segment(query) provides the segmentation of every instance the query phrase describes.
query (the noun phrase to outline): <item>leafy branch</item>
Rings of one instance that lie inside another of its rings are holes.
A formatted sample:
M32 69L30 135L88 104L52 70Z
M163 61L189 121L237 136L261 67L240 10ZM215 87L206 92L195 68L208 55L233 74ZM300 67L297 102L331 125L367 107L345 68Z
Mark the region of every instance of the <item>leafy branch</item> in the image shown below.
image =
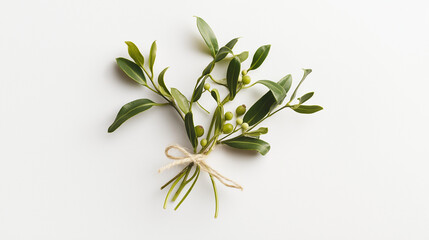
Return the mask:
M303 82L311 72L311 69L304 69L304 74L287 103L283 103L292 85L292 78L290 74L276 82L269 80L257 80L252 85L249 73L258 69L268 56L271 45L263 45L256 50L248 69L243 69L243 63L247 60L249 55L248 50L235 55L233 50L239 38L233 39L220 48L216 37L212 29L203 19L196 17L197 27L210 52L212 58L195 82L192 95L189 99L176 88L168 88L165 82L165 76L168 66L159 73L156 82L154 68L157 49L156 41L153 42L150 48L148 61L146 62L138 47L134 43L127 41L129 55L133 61L123 58L116 58L117 64L122 71L135 82L162 97L163 102L158 103L146 98L135 100L124 105L119 111L108 132L113 132L128 119L155 106L171 106L178 114L182 120L194 154L207 155L220 143L236 149L256 151L263 155L267 154L270 149L270 144L260 139L261 135L268 134L268 127L261 127L255 130L257 126L283 109L289 108L298 113L307 114L318 112L324 108L316 105L302 105L311 99L314 93L310 92L296 99L297 91ZM174 209L177 210L192 190L202 170L200 165L191 162L170 180L160 188L163 189L170 185L164 203L165 209L169 199L176 201L188 185L191 184ZM235 124L231 123L234 115L231 111L225 111L226 105L234 100L237 94L247 89L260 85L269 88L267 92L261 97L247 110L244 104L240 105L235 109ZM197 106L204 109L211 119L206 134L203 126L194 124L193 106ZM225 79L217 81L211 74L219 61L228 61ZM212 114L198 102L203 94L209 94L217 104ZM215 198L215 217L218 217L218 194L214 175L208 171L211 180ZM216 87L212 87L208 80L211 80L214 86L227 87L228 94L222 97Z

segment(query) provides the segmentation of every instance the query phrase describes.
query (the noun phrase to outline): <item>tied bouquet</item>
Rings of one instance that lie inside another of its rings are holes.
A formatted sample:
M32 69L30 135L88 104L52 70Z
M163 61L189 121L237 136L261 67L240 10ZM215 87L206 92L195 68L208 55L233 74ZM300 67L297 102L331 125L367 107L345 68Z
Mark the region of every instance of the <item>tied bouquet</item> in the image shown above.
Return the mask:
M119 111L114 121L108 129L108 132L113 132L128 119L155 106L169 106L179 115L185 127L187 136L192 150L188 151L185 147L174 145L168 146L165 150L165 154L172 162L158 170L161 172L179 164L185 167L160 188L163 189L170 186L164 201L164 208L166 208L169 198L173 201L177 200L184 189L187 189L176 206L175 211L182 204L192 190L199 177L201 172L208 174L213 187L215 200L215 219L218 215L218 196L216 180L228 187L242 189L241 185L210 167L206 161L208 155L214 150L215 146L221 144L237 149L252 151L257 151L264 156L270 149L270 144L260 138L261 136L268 133L268 127L259 127L264 121L284 109L289 109L302 114L311 114L324 109L317 105L306 105L305 103L314 95L312 91L297 98L297 91L307 76L311 73L312 69L303 69L303 76L286 101L286 98L292 86L292 76L289 74L277 81L265 80L252 81L250 74L259 68L266 58L270 50L270 44L259 47L253 55L250 65L245 63L249 55L248 50L237 54L232 50L240 38L233 39L220 48L216 37L212 29L203 19L196 17L197 27L211 55L211 60L196 80L192 95L188 98L177 89L167 87L164 77L168 67L163 70L158 74L153 73L157 49L156 41L151 46L147 62L134 42L127 41L128 52L132 60L121 58L116 59L118 67L129 77L140 85L160 96L164 102L157 102L144 98L135 100L124 105ZM249 88L261 85L268 88L267 92L253 103L249 109L244 105L239 105L231 111L226 110L238 94ZM210 124L205 127L195 124L193 110L196 106L203 109L210 120ZM211 74L216 65L220 61L228 62L224 78L217 79ZM217 105L211 114L200 102L202 94L209 94ZM216 87L225 87L228 93L223 97ZM171 150L176 151L174 155Z

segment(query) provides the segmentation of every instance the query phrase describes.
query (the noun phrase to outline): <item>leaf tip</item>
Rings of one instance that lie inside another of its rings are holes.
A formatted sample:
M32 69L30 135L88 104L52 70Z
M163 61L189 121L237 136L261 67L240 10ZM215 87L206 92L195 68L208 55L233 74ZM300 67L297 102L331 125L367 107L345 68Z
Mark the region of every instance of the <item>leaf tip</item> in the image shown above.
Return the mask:
M115 129L113 125L108 128L108 133L111 133L115 131L116 129L116 127Z
M312 71L312 69L306 69L305 68L301 69L307 74L310 74Z

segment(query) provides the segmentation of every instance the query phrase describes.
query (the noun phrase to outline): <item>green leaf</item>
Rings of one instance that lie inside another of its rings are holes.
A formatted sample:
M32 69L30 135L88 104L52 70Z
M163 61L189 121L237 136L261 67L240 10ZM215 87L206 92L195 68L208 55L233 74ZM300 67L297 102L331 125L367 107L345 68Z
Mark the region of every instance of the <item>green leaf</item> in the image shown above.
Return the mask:
M142 70L138 65L131 61L127 59L123 58L117 58L116 61L117 61L117 65L121 68L123 72L136 82L143 85L146 85L146 80Z
M235 38L233 39L226 44L225 46L232 50L233 48L236 44L239 38Z
M277 103L282 102L283 100L286 96L286 92L284 88L280 85L272 81L266 80L260 80L255 83L256 84L262 84L269 88L273 94L274 98L275 98Z
M245 62L243 61L247 60L248 56L249 56L249 52L247 51L245 51L241 53L236 56L237 57L239 58L240 62Z
M297 91L303 82L306 78L312 71L311 69L302 69L304 70L304 74L301 80L298 85L295 89L290 99L291 102L296 96Z
M243 121L247 123L251 126L257 123L262 119L268 114L270 110L272 105L276 103L276 101L271 91L269 91L269 92L262 96L259 100L254 103L246 113L244 116Z
M227 43L224 47L220 48L220 49L216 55L215 60L216 62L220 61L226 57L228 53L234 54L232 52L232 50L233 48L237 42L239 38L236 38Z
M230 53L233 54L233 51L229 48L225 46L219 49L218 54L217 54L215 59L213 60L216 62L218 62L225 58L229 52Z
M264 127L260 127L260 128L254 131L244 133L244 135L248 136L255 137L265 134L269 133L268 132L268 128Z
M154 41L151 46L149 58L149 67L152 74L153 74L153 68L155 61L157 49L156 41Z
M185 96L177 89L175 88L171 88L171 92L172 96L176 101L178 106L181 110L182 112L186 114L187 113L190 111L190 106L189 102Z
M280 80L279 83L281 86L282 84L287 94L290 89L292 84L292 78L291 74L289 74L287 75Z
M251 107L246 113L243 119L243 121L248 123L250 127L251 126L255 124L265 117L270 111L273 108L279 104L281 104L281 102L277 102L272 92L270 91L269 91L264 95L256 102ZM290 75L288 75L277 82L278 85L282 86L285 90L286 92L286 89L290 83L291 79Z
M193 120L193 116L192 112L188 112L187 114L186 112L184 123L185 121L185 126L188 137L193 147L196 148L198 144L198 141L196 136L194 124Z
M144 63L144 58L143 56L136 45L133 42L129 41L124 42L128 45L128 52L130 56L135 62L135 63L141 67L143 67Z
M211 61L203 71L202 76L204 76L210 74L214 67L215 63L215 61L212 61L212 63Z
M236 94L237 90L238 81L240 72L241 66L240 60L236 57L234 57L230 62L228 66L227 73L227 86L229 90L230 94L230 100L233 100Z
M215 58L218 51L218 43L216 37L214 33L208 24L202 19L198 17L197 18L197 26L200 33L209 49L212 56Z
M197 87L194 92L191 99L193 99L190 101L194 102L198 101L200 98L204 89L204 85L207 77L206 78L205 77Z
M262 140L250 137L243 136L239 136L225 141L220 142L223 144L225 144L231 147L244 150L254 150L259 152L260 154L265 155L270 149L270 145L266 142Z
M109 126L108 132L110 133L114 131L123 123L130 118L139 113L145 111L157 104L152 101L148 99L139 99L128 103L123 106L118 113L114 121L110 127Z
M271 45L266 45L259 47L255 53L252 60L251 67L247 70L252 70L256 69L263 63L267 56L269 52Z
M295 108L292 107L292 109L296 112L304 114L311 114L319 111L323 109L323 107L316 105L299 105L299 107Z
M221 133L222 129L223 126L225 121L224 110L222 106L218 106L216 109L214 114L215 118L215 130L214 134L215 136Z
M171 94L165 84L164 79L165 72L168 70L168 67L166 68L159 74L158 79L158 83L160 87L160 90L163 95L171 96Z
M220 95L217 89L212 89L211 92L212 97L215 99L219 106L221 100L220 97Z
M314 95L314 92L310 92L306 94L299 98L298 97L299 103L300 104L305 103L307 101Z

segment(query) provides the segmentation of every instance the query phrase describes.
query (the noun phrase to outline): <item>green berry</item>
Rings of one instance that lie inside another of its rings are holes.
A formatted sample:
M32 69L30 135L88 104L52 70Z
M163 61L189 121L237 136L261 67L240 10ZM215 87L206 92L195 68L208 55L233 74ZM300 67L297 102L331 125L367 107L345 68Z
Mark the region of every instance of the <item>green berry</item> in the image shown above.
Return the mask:
M211 86L209 83L205 83L204 85L204 89L208 91L210 90Z
M242 123L241 127L242 127L243 130L247 130L249 127L248 123Z
M237 125L241 125L243 123L243 119L241 118L237 118L236 121Z
M204 128L200 125L199 125L195 127L195 132L197 136L198 137L202 137L200 136L204 135Z
M243 115L246 111L246 107L243 103L243 105L241 105L236 108L236 112L237 116L239 116Z
M243 70L242 73L243 76L247 75L247 70Z
M251 79L249 75L244 75L242 78L243 85L244 83L245 85L250 83L251 81Z
M225 113L225 119L227 120L231 120L233 117L233 113L229 111Z
M202 139L200 142L201 146L204 147L207 145L207 139Z
M229 123L227 125L226 123L223 127L223 133L227 134L232 132L233 130L233 125Z

